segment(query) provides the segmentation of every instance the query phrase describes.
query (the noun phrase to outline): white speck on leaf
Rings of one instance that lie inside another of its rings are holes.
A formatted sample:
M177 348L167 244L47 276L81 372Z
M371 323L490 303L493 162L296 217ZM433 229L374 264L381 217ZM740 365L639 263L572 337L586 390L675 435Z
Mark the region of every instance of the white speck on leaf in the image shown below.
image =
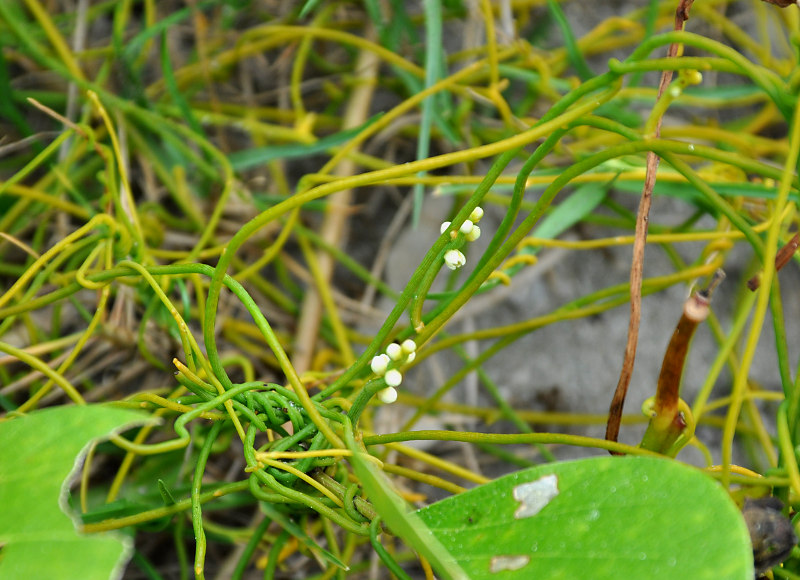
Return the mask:
M530 562L530 557L526 555L505 555L501 556L496 556L491 559L490 566L490 572L495 573L503 571L510 571L519 570Z
M534 516L540 512L559 492L557 485L558 481L556 474L551 474L542 477L535 481L521 484L515 487L513 491L513 498L521 503L513 516L517 519Z

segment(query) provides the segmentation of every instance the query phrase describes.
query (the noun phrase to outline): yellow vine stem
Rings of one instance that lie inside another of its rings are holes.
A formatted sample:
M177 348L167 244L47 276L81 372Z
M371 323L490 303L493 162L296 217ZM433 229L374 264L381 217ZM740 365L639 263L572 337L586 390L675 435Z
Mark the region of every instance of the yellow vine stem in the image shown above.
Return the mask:
M427 559L420 555L419 557L419 561L423 569L425 576L425 580L435 580L434 572L430 564Z
M338 190L362 186L390 178L417 172L431 170L465 161L491 156L519 146L526 145L593 110L599 105L613 97L619 89L620 83L615 83L613 87L590 100L574 107L557 118L522 132L512 137L486 145L467 150L442 155L386 169L365 173L342 179L336 182L321 185L300 193L264 211L250 221L247 228L243 230L249 235L253 235L259 225L267 223L282 214L309 201L319 198ZM273 345L273 349L288 380L297 394L304 408L315 423L336 446L343 446L335 433L329 429L322 418L316 412L310 399L286 354L278 345ZM236 245L229 245L220 262L227 264L231 261L228 253L235 253L248 237L243 236L236 238Z
M784 402L781 406L777 415L777 424L778 446L780 449L783 460L785 461L787 474L792 488L795 494L800 494L800 470L797 463L795 449L792 443L788 425L786 409L786 405Z
M755 478L763 478L762 475L747 468L733 464L729 466L729 472L737 474L747 476ZM714 465L705 469L710 473L720 473L724 471L723 466L719 465Z
M206 381L176 358L172 360L173 365L178 369L178 371L191 381L196 384L202 385L206 383Z
M496 27L491 0L481 0L481 10L483 14L486 38L486 47L489 76L489 87L485 94L496 108L506 125L510 127L515 127L514 116L508 104L502 95L502 91L508 86L508 79L500 80L499 63Z
M730 396L708 404L706 402L723 366L727 364L730 369L731 375L735 376L739 368L739 361L734 350L735 345L739 344L739 338L755 302L756 294L747 292L737 310L737 314L727 335L712 312L708 318L707 323L719 345L718 353L707 374L703 384L695 399L693 410L700 411L695 417L699 422L700 414L707 414L718 408L727 407L730 403ZM783 400L783 393L756 390L748 383L748 392L744 394L745 410L751 422L754 435L761 445L770 466L777 466L778 460L773 443L758 409L754 404L757 399ZM721 247L713 242L706 247L704 254L709 254L717 251L726 252L730 247Z
M127 400L134 401L142 401L136 405L147 409L147 402L152 403L160 407L180 413L184 413L192 411L193 407L179 403L171 398L165 398L150 392L141 392L133 395ZM198 417L209 420L223 420L227 416L220 413L208 412L203 411ZM173 394L169 397L177 396Z
M424 172L498 155L516 147L527 145L586 115L616 95L621 85L618 81L609 89L573 107L558 117L507 138L484 145L402 164L324 183L302 192L266 210L254 218L251 223L266 223L290 209L342 189L361 187L375 183L385 183L389 180L413 175L419 172ZM352 139L340 149L337 155L350 148L376 126L397 110L397 108L386 114ZM432 94L441 89L440 85L448 85L464 70L417 94L415 98ZM415 96L404 102L412 101Z
M91 466L98 443L98 440L93 440L90 445L85 458L81 472L80 489L79 493L81 513L87 513L89 508L88 505L88 492L89 480L91 472Z
M0 187L0 195L5 194L13 195L27 201L34 201L48 205L55 209L84 220L89 218L89 213L86 209L71 202L52 195L37 188L14 184L4 181Z
M39 355L66 348L79 340L83 333L76 333L64 336L50 341L38 343L38 344L25 347L24 351L31 355ZM0 357L0 366L11 364L17 362L16 357L10 356Z
M504 270L509 269L517 265L534 265L538 262L538 258L536 256L529 254L518 254L511 257L504 263L502 267Z
M222 169L222 177L223 187L218 199L199 240L186 258L186 262L190 262L195 261L200 253L209 243L212 239L214 233L221 219L228 200L233 190L233 170L226 156L210 143L193 133L193 135L196 139L212 157L214 157Z
M106 497L106 503L111 503L116 499L135 458L139 455L142 448L148 447L143 443L157 425L150 423L142 426L136 434L133 440L128 440L119 435L113 435L110 439L110 441L121 448L125 449L126 453L117 470ZM152 415L159 418L169 411L165 408L158 408ZM163 451L179 449L185 446L184 442L179 439L175 443L173 449L161 449Z
M343 361L343 366L348 367L355 361L355 356L348 338L346 329L342 322L330 290L330 283L324 278L325 274L321 271L320 264L306 237L302 235L297 236L301 250L310 270L320 300L328 313L329 321L338 345ZM313 345L302 345L306 349L313 350Z
M761 286L757 297L749 333L745 344L740 367L734 378L731 400L722 435L722 484L726 489L730 483L730 470L733 440L742 404L747 387L747 379L756 350L769 302L770 290L775 274L775 259L777 252L782 220L774 219L767 231L767 241L764 248L763 269L761 276ZM789 134L790 151L784 166L774 206L776 217L784 213L787 205L795 169L800 155L800 107L795 107ZM787 465L787 469L790 473L798 471L796 456L793 451L788 455L784 453L783 458ZM792 485L796 493L800 493L800 481L793 479Z
M640 24L641 18L634 22L625 18L609 18L600 22L576 42L582 54L587 57L640 43L644 36L644 27ZM554 65L556 61L556 54L561 64L561 71L568 66L566 49L562 47L552 52ZM655 30L662 29L671 19L662 17L657 20ZM620 32L629 32L623 36Z
M471 340L485 340L498 338L519 333L526 333L553 323L586 315L588 313L600 312L609 308L603 304L597 304L570 311L558 311L519 322L475 331L469 333L452 335L438 340L419 351L411 366L415 366L433 354L457 344ZM644 285L648 287L653 286L664 287L708 276L714 273L722 264L722 260L716 259L705 264L663 276L648 278L644 280ZM630 284L619 285L619 293L625 293ZM419 342L423 343L423 339L418 337Z
M48 262L55 256L70 249L72 243L100 225L104 225L110 228L114 232L118 230L117 225L113 218L107 214L97 214L90 219L86 224L70 234L55 244L38 259L33 262L9 289L6 293L0 296L0 307L6 305L44 266Z
M490 0L481 0L480 5L484 21L486 40L486 46L489 74L490 86L495 86L500 82L500 78L498 66L499 61L498 56L497 42L495 26L495 21L492 4Z
M385 472L404 477L408 479L439 488L454 494L463 493L467 489L463 487L437 476L430 474L420 472L416 470L388 463L385 463L383 469Z
M75 345L65 360L61 363L56 371L60 376L64 376L65 372L70 368L105 317L106 307L110 294L110 286L106 285L98 286L91 282L88 288L93 289L98 288L100 292L100 297L94 314L88 326L81 334ZM103 240L95 247L76 275L76 279L80 284L82 280L89 282L83 276L83 268L94 260L96 256L105 250L105 264L107 268L111 267L113 256L113 250L110 240ZM35 408L36 404L49 392L55 382L51 378L37 392L18 408L18 412L26 412L31 409Z
M98 257L100 253L105 251L105 265L107 269L111 269L113 257L113 247L111 241L107 239L100 242L93 248L88 256L77 270L75 276L76 281L82 286L88 289L100 290L111 283L111 280L100 282L93 282L86 277L88 270Z
M260 461L265 460L290 459L316 458L325 457L350 457L354 454L348 449L323 449L319 450L299 451L296 452L290 451L270 451L262 452L256 451L255 458ZM382 461L370 454L368 458L366 455L362 458L370 461L383 470L384 465Z
M190 509L193 505L190 497L170 505L150 510L129 516L88 524L81 526L80 531L84 533L95 533L119 529L144 523L172 515ZM228 494L244 491L249 488L249 479L225 485L225 489L202 493L199 502L204 503Z
M431 466L466 480L480 485L491 481L491 479L481 476L450 462L418 449L413 448L399 443L387 443L386 448L397 451L407 456L421 461Z
M485 443L502 445L513 444L528 444L535 443L565 445L607 450L634 456L663 457L663 455L642 448L592 437L557 433L489 433L435 430L418 430L420 431L402 432L380 435L364 435L363 440L365 445L370 446L380 444L402 452L409 451L407 447L400 445L396 447L398 441L420 441L424 440L439 441L457 441L473 443ZM486 483L484 477L475 483ZM471 478L480 477L468 472ZM784 482L786 478L774 478Z
M297 222L300 210L300 206L290 212L283 227L275 240L270 243L262 256L244 269L236 273L233 278L240 282L247 280L254 274L260 271L275 258L283 248Z
M480 60L466 67L446 78L441 80L400 103L354 137L347 143L343 145L317 173L319 175L326 175L347 156L369 138L387 127L394 121L408 112L417 108L428 97L442 91L449 90L455 90L459 82L467 79L486 68L486 60ZM503 51L498 57L502 59L508 58L517 52L516 49ZM504 147L497 149L497 154L512 147ZM418 171L408 171L406 175L412 175ZM411 178L413 183L417 183L414 179L421 178Z
M298 372L302 374L310 369L323 312L323 306L327 310L346 366L350 365L355 359L347 339L329 290L335 264L333 256L319 248L315 256L306 240L301 235L299 240L306 260L314 278L314 284L305 295L300 306L300 313L295 334L293 363ZM352 130L364 124L374 94L380 62L372 52L363 51L357 56L356 67L355 87L350 95L343 115L342 130ZM343 246L347 233L348 214L353 201L353 190L343 189L332 194L328 199L319 234L323 242L335 247ZM346 177L357 173L357 167L353 159L346 159L333 169L336 176Z
M144 236L136 208L136 204L133 198L127 171L127 163L123 156L114 126L107 111L94 91L89 90L86 95L93 104L102 118L112 144L112 148L118 169L121 182L121 191L117 204L123 215L131 224L135 238L140 245L140 251L144 250ZM109 183L109 188L114 192L117 188Z
M316 37L352 46L361 50L374 53L385 62L410 73L419 78L424 78L424 70L396 53L376 43L359 36L338 30L316 27L267 24L251 28L240 35L237 46L229 50L221 52L214 57L215 66L221 70L253 56L259 55L270 48L287 46L298 38ZM204 74L204 63L194 63L175 72L176 81L181 88ZM161 79L151 85L145 92L149 99L158 100L158 95L165 90L165 81Z
M749 390L743 395L743 400L758 400L780 402L784 400L784 395L776 391L756 390ZM726 396L712 401L706 404L702 408L702 413L707 414L719 409L724 408L730 405L732 398L731 396Z
M302 88L301 88L305 66L313 44L314 36L308 35L303 37L296 48L291 70L289 91L291 104L294 110L295 120L295 127L302 133L310 132L310 126L313 122L315 116L313 113L309 115L304 105L302 97ZM327 7L315 16L310 26L319 28L330 12L330 7Z
M253 364L249 358L241 354L231 354L221 359L221 364L224 366L234 365L239 366L244 377L244 382L255 382L255 371Z
M172 261L179 261L185 263L189 263L190 251L182 250L174 250L159 248L148 248L148 252L152 257ZM217 245L198 252L194 256L194 260L207 261L216 258L224 252L225 245Z
M633 241L634 236L616 236L609 238L600 238L589 240L566 240L530 237L523 239L518 248L529 246L536 248L561 248L579 250L588 250L599 249L616 246L630 245ZM657 234L648 234L648 242L654 244L668 244L723 240L740 240L744 238L744 234L738 230L717 232L713 231L704 232ZM752 229L756 232L764 231L768 228L771 222L755 225Z
M724 35L730 40L731 44L741 47L740 51L750 50L759 58L765 66L783 75L791 74L791 69L786 66L790 63L778 61L773 57L770 44L764 44L757 42L716 8L708 6L701 2L693 5L693 10L707 20L711 24L717 26ZM784 65L779 67L779 62Z
M0 238L4 239L13 245L14 245L28 254L35 259L39 259L40 254L23 241L16 237L7 233L0 231Z
M74 403L81 405L87 404L75 387L65 378L60 374L49 367L46 363L22 349L17 348L0 341L0 352L4 352L45 375L61 388ZM22 405L14 412L19 414L26 412Z
M479 184L485 177L478 175L449 175L445 176L425 175L388 178L382 181L383 184L399 185L404 186L420 183L432 186L441 186L458 185L469 186ZM598 183L605 183L615 179L621 181L643 181L646 170L622 165L626 170L602 171L577 175L571 180L571 184ZM524 187L547 186L560 176L556 175L534 175L527 178ZM689 183L682 174L670 171L668 168L663 170L663 175L659 175L659 181L674 183ZM696 174L711 184L719 181L719 175L711 170L698 170ZM496 185L514 186L516 180L515 175L501 175L495 181ZM509 205L511 200L509 196L488 193L486 198L502 205ZM308 174L304 179L313 180L323 183L335 180L336 178L319 173ZM618 167L607 162L602 167ZM620 90L616 95L620 98L624 90ZM435 196L445 195L440 192L433 192ZM386 169L385 165L374 169ZM371 129L375 125L371 125L366 129ZM532 206L532 202L525 202ZM571 151L576 146L571 146Z
M689 445L697 449L703 456L707 466L711 466L713 463L713 458L711 453L707 446L695 436L689 440L688 445Z
M500 270L496 270L491 272L487 278L487 282L489 280L495 279L499 280L499 282L505 286L511 286L511 280L510 276L506 273Z
M187 354L196 352L198 361L219 394L225 393L225 389L214 375L212 370L183 318L166 295L154 277L148 272L144 266L128 260L119 262L119 267L127 267L139 273L147 282L168 310L175 321L180 335L191 347ZM245 432L233 407L232 401L226 400L224 405L241 440L245 441Z
M197 316L201 329L205 324L205 291L207 288L207 284L206 279L202 277L199 273L194 273L189 275L189 279L192 283L195 296L195 302L197 306ZM187 353L187 363L191 369L197 368L194 362L194 357L189 358Z
M515 412L524 422L532 424L572 425L597 425L604 424L607 419L607 414L589 414L558 412L532 411L520 409ZM480 418L485 424L490 425L503 417L503 411L497 407L479 406L472 406L460 403L438 401L431 409L437 412L450 412ZM405 405L414 406L421 406L428 398L401 391L398 395L398 402ZM623 415L622 424L628 425L645 423L647 419L639 413Z
M765 424L759 408L755 404L756 397L745 397L745 410L752 424L752 428L755 433L754 438L758 441L761 446L769 466L774 467L778 466L779 460L778 454L775 449L774 441ZM746 393L749 394L753 393L753 391Z
M105 317L107 303L110 296L111 285L107 285L100 290L100 297L95 312L88 326L66 359L61 363L56 371L61 377L78 357L86 344ZM50 390L55 381L51 379L36 391L37 392L18 408L18 411L23 412L33 409L36 405Z
M343 507L343 503L336 495L323 485L308 475L289 464L269 459L263 459L258 462L264 465L253 468L249 467L244 470L249 473L256 469L260 469L264 466L269 466L274 468L283 470L294 475L319 491L334 502L339 508Z
M174 180L174 184L173 192L174 198L186 216L198 229L202 228L205 221L205 218L201 210L196 203L192 196L186 176L186 170L182 165L177 165L172 168L172 176Z
M38 22L56 53L71 75L77 79L81 80L85 80L85 76L76 61L73 54L56 26L53 22L47 10L36 0L25 0L26 5Z

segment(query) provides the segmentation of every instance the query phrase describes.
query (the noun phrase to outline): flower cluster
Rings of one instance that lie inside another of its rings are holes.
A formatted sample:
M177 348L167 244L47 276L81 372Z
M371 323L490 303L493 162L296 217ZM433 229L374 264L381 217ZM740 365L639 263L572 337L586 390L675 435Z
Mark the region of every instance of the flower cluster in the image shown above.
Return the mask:
M373 358L370 365L373 372L380 377L383 377L387 387L377 393L378 398L384 403L389 404L397 400L397 392L395 388L401 384L402 380L402 373L395 367L413 361L416 355L416 343L411 339L406 339L402 344L392 343L387 346L385 353L377 355Z
M471 213L468 219L463 222L458 231L467 241L471 242L477 240L481 234L481 229L477 224L485 213L481 207L476 207ZM463 253L457 249L451 249L446 252L444 258L445 264L450 270L455 270L461 267L466 263L466 259ZM444 233L450 226L452 222L446 221L441 224L440 232ZM454 238L458 235L455 231L450 234Z

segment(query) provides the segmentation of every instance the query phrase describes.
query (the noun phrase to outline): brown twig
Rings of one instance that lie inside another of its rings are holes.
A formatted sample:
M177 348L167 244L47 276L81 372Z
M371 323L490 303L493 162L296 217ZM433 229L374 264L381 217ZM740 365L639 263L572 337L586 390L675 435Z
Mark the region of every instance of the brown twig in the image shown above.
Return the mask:
M643 412L651 417L648 426L639 447L674 457L682 446L691 439L695 424L690 411L680 398L680 389L681 379L691 339L698 325L707 318L710 311L709 306L712 289L724 275L719 274L712 283L708 290L696 292L685 302L682 315L667 347L660 372L655 396L644 403Z
M679 406L681 378L691 339L698 325L706 319L710 312L709 306L714 289L721 283L725 276L723 270L718 270L707 288L692 294L684 304L682 315L678 323L665 353L657 385L655 400L655 413L676 415Z
M779 271L789 262L800 246L800 234L795 234L788 243L778 250L775 260L775 268L776 272ZM747 281L747 286L749 290L754 291L758 289L760 285L760 274L757 274Z
M647 156L646 177L637 215L630 278L630 316L627 339L621 372L610 407L605 439L617 442L624 403L634 367L641 316L641 307L644 253L645 249L652 196L660 157L650 151ZM689 17L689 11L694 0L680 0L676 10L674 29L680 31ZM665 70L662 74L658 92L657 101L661 99L673 76L673 70ZM668 50L668 57L675 57L678 53L679 47L678 43L672 43ZM662 118L658 118L653 137L660 137Z

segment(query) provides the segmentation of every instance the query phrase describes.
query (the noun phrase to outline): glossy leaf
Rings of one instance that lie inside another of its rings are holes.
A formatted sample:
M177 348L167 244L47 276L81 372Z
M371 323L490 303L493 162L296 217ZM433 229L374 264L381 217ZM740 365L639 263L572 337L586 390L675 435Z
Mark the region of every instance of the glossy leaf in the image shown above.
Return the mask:
M92 440L146 421L147 417L138 412L106 406L92 405L61 407L35 412L26 416L0 422L0 502L3 512L0 522L0 542L3 546L0 559L0 578L46 578L50 580L96 580L120 577L132 549L132 541L124 536L109 533L85 535L75 530L79 519L73 514L68 514L67 500L70 481L78 474L85 451Z
M735 504L715 481L698 470L671 460L641 457L601 457L570 462L550 464L521 471L419 510L418 514L473 580L487 578L518 579L540 578L555 579L567 578L672 580L677 579L753 580L752 549L745 523Z

